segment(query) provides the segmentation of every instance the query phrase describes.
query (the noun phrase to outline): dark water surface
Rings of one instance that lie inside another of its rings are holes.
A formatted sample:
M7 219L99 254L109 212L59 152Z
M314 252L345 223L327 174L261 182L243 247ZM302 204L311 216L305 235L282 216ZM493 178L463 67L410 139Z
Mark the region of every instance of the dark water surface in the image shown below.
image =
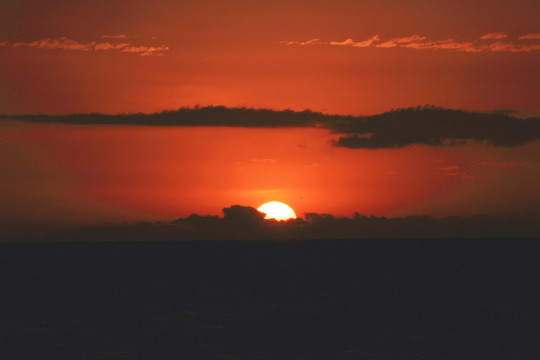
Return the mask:
M197 242L0 244L0 359L234 359L540 359L540 240L487 240L387 240L264 242Z

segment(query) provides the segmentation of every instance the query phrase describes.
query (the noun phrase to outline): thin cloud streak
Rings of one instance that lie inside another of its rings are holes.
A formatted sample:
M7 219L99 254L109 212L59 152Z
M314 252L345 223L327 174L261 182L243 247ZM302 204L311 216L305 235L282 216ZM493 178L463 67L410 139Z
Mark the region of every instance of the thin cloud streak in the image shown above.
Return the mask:
M315 44L319 44L321 43L319 38L316 38L305 41L281 41L281 44L286 45L298 45L302 46Z
M105 34L100 36L102 37L100 38L111 39L123 39L128 38L128 36L124 34L114 35Z
M169 50L169 47L165 45L157 46L150 46L144 45L138 46L126 42L116 43L108 41L102 42L91 41L86 43L64 37L60 38L48 38L37 40L30 42L22 42L14 43L12 47L30 47L39 49L54 50L58 49L62 50L81 51L99 51L116 50L127 53L134 53L143 56L163 56L165 52ZM111 39L119 39L119 35L115 37L108 36Z
M493 39L498 40L507 38L508 36L507 34L500 32L497 32L493 33L489 33L484 35L480 37L480 39L485 40Z
M361 41L356 41L352 38L348 38L342 41L322 41L319 39L314 39L306 41L282 41L281 44L288 45L311 45L315 44L348 47L371 48L406 48L420 50L450 50L474 53L481 52L530 52L540 50L540 44L517 44L511 41L502 42L501 40L509 38L507 34L500 32L486 34L473 41L458 41L452 38L439 40L429 40L426 36L416 35L392 38L391 40L382 41L379 35L375 35L368 39ZM518 40L535 40L540 39L540 33L521 35Z
M364 41L356 42L349 38L343 41L331 41L327 44L337 46L345 46L360 47L360 48L364 47L368 47L372 45L374 43L380 40L379 36L378 35L374 35L373 37Z
M425 40L427 38L424 36L414 35L412 36L405 37L399 38L395 38L377 45L375 46L379 47L388 48L400 46L398 45L402 44L417 43Z
M540 33L534 33L525 35L519 37L520 40L529 40L536 39L536 40L540 39Z

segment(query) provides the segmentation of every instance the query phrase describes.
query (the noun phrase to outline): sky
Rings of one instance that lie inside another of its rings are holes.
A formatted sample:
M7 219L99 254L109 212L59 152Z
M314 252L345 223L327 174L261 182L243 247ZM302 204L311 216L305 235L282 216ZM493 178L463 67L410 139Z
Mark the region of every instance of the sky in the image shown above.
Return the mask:
M0 214L3 223L19 229L32 225L171 220L195 214L221 215L223 209L236 204L255 207L272 200L287 202L298 214L317 213L347 218L357 213L369 216L506 216L540 220L540 146L539 135L540 99L540 3L536 1L453 1L172 1L6 1L0 3L0 113L5 115L0 121ZM182 114L173 110L196 107L269 109L275 112L270 122L237 124L227 111L201 115L200 126L182 123ZM154 126L152 118L122 125L121 114L150 113L173 111L174 125ZM72 124L59 114L110 114L108 121L93 115L83 124ZM287 109L307 115L308 122L291 120ZM51 118L33 121L31 114L50 114ZM318 113L344 116L333 122ZM459 112L436 111L426 105ZM414 107L411 113L395 110Z

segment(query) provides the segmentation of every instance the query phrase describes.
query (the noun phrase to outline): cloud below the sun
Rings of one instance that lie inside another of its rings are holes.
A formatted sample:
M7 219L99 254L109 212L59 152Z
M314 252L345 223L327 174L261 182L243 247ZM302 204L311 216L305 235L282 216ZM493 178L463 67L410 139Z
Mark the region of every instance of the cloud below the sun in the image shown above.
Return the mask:
M348 38L344 40L334 40L324 41L318 38L303 41L291 40L280 41L282 45L287 45L310 46L316 45L348 47L359 48L406 48L420 50L449 50L473 53L484 52L530 52L540 50L540 43L533 40L540 40L540 33L532 33L519 36L516 41L508 40L509 36L501 32L496 32L483 35L477 39L470 41L460 41L453 38L435 40L431 40L424 36L415 34L410 36L400 37L396 37L386 40L381 39L378 33L367 39L358 41Z
M351 217L336 217L329 214L307 213L302 217L285 221L265 220L263 214L248 206L234 205L223 209L223 216L203 215L195 214L169 222L142 222L130 224L100 226L69 231L40 240L65 241L75 240L80 241L138 241L224 240L292 240L341 239L372 239L471 238L536 237L540 235L540 223L532 220L490 216L436 218L425 216L415 216L404 218L392 218L364 216L357 213Z
M511 111L502 111L486 113L430 107L420 107L394 110L376 115L362 116L330 115L307 110L298 112L290 110L279 111L264 109L240 108L229 108L221 106L209 107L183 108L178 110L149 114L120 114L116 115L98 114L44 115L0 115L0 120L20 120L33 123L59 123L77 125L122 125L151 126L200 127L282 128L293 127L325 129L338 136L332 142L332 146L355 149L401 148L411 145L440 146L461 146L471 142L484 143L491 146L510 147L520 146L540 139L540 118L528 118L524 119L513 117Z

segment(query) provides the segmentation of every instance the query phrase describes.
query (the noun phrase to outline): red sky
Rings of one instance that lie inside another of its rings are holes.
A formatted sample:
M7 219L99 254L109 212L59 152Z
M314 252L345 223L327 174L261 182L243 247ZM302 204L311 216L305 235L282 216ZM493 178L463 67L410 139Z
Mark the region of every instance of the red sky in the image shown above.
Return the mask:
M0 113L100 113L152 112L194 105L218 105L277 109L310 110L343 114L374 114L397 108L428 104L471 111L516 110L521 117L540 115L540 3L536 1L399 1L48 1L6 1L0 3ZM218 214L222 208L235 203L257 207L265 201L278 200L289 203L297 213L324 212L348 217L355 212L370 215L402 216L427 214L432 216L494 214L538 215L540 170L539 141L507 149L479 144L457 147L414 145L399 149L338 149L329 143L338 137L324 129L161 128L104 126L38 125L5 122L0 124L2 217L9 222L49 222L118 221L140 219L168 219L193 213Z
M8 1L0 5L0 43L6 42L0 49L0 113L151 112L198 104L207 105L246 106L302 110L306 108L332 113L372 114L393 108L427 104L481 111L508 108L539 114L539 92L540 32L537 15L540 11L539 1L491 1L488 7L484 1L278 1L144 1ZM368 48L332 45L349 39L358 45L376 35L381 39ZM393 40L412 36L426 39L400 45L410 47L379 47ZM310 45L285 45L291 41L306 41L317 38L321 40ZM116 49L100 50L108 46L122 46Z

